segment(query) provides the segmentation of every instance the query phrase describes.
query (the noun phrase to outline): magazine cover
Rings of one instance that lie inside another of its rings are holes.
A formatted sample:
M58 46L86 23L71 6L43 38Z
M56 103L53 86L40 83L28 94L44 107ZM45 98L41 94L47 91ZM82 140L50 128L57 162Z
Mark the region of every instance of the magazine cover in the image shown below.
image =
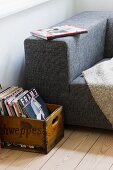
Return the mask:
M29 90L30 91L26 93L23 97L18 100L18 101L20 105L24 111L28 116L29 117L36 119L40 119L38 120L44 119L49 116L49 113L46 105L42 98L40 97L35 88L33 88Z
M47 29L42 29L33 31L30 33L34 36L42 38L47 40L56 38L66 36L72 36L78 34L86 33L89 32L85 29L69 25L65 25L61 26L54 27Z

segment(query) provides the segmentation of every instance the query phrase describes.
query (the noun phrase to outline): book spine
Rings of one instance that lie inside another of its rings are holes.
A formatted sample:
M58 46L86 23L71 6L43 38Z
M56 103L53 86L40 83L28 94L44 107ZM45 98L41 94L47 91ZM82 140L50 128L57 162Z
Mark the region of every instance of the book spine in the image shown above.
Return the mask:
M0 98L0 114L3 115L2 106L2 102Z
M7 100L4 101L4 102L9 115L10 116L12 116L12 114L9 108Z
M9 104L11 103L7 103L9 109L12 116L15 116L15 113L13 107Z
M23 111L18 101L17 100L17 104L16 102L18 109L19 113L21 116L22 117L26 117L26 116Z
M24 114L27 118L30 118L26 110L24 109L26 108L22 108L22 110Z
M4 102L6 101L3 99L1 100L2 106L2 113L4 116L8 116L9 115Z
M13 102L13 107L15 112L18 118L19 116L20 118L20 116L17 105L16 106L16 102Z

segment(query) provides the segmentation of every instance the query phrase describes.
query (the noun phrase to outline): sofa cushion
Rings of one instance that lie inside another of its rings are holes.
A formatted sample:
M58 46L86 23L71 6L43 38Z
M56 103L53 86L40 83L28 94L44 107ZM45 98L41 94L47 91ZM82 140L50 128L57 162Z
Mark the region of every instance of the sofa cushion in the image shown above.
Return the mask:
M76 78L72 83L73 85L73 83L82 85L86 84L85 78L84 77L82 73L81 75ZM102 62L109 60L111 59L107 58L105 59L103 59L95 64L95 65Z

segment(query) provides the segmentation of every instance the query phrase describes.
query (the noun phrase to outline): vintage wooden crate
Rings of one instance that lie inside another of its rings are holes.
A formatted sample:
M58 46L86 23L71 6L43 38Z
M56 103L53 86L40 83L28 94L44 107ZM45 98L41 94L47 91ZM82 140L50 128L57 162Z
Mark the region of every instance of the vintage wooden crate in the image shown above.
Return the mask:
M2 147L16 149L28 151L31 151L44 153L48 153L64 135L64 124L63 107L58 105L52 104L47 104L48 107L51 112L50 116L45 120L37 120L26 118L22 118L5 116L1 116L0 121L1 131L1 135Z

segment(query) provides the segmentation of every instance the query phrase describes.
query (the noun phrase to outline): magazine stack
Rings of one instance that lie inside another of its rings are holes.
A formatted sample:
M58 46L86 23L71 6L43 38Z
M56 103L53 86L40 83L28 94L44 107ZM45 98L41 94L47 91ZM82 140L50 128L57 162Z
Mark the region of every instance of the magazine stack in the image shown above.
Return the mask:
M45 103L41 97L40 97L35 88L33 88L29 90L25 90L21 87L12 86L14 87L10 87L4 90L1 90L0 93L0 112L2 116L10 116L15 117L13 116L19 117L23 117L35 119L42 120L46 119L49 115L49 112L47 107Z

